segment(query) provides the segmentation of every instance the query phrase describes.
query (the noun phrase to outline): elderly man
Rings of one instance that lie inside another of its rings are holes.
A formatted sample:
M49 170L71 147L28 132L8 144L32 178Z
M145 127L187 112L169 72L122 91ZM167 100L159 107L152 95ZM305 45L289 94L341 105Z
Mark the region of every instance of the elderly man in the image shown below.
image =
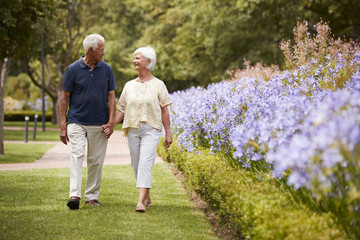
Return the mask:
M97 34L91 34L86 37L83 42L85 51L85 55L70 65L65 71L63 83L63 90L60 102L60 139L64 144L71 143L70 162L70 197L66 205L71 209L78 209L80 204L81 195L82 173L82 165L84 158L86 145L87 143L87 175L86 186L84 195L85 203L91 206L99 206L100 204L98 200L102 171L108 140L113 131L113 119L115 111L115 94L116 84L114 74L111 66L102 60L104 55L105 41L101 35ZM103 128L110 129L106 135L102 130Z

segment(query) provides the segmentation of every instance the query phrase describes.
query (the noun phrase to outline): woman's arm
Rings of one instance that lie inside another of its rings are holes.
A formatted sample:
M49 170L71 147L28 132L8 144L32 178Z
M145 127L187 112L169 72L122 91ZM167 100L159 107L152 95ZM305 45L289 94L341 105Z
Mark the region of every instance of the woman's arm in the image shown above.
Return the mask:
M165 147L168 148L171 144L173 141L171 132L170 127L170 118L168 108L167 106L163 106L165 107L161 107L162 117L162 121L165 131Z
M109 138L113 131L113 128L122 121L124 117L124 113L118 110L118 112L117 110L113 116L113 120L111 124L111 127L109 124L101 126L103 127L102 131L104 132L106 137Z

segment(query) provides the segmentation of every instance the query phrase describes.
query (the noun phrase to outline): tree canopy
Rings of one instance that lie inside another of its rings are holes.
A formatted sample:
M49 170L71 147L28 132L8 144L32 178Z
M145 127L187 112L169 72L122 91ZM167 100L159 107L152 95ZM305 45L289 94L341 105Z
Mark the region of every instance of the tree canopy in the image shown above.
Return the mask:
M48 52L53 60L57 57L59 68L50 71L64 71L68 63L77 59L83 54L82 39L88 34L96 32L104 36L106 41L106 54L104 59L113 67L118 86L117 95L119 95L125 83L136 76L132 64L133 52L138 47L150 45L155 48L158 60L153 73L165 82L171 92L181 89L220 81L227 76L226 70L238 67L242 68L245 59L254 64L258 62L269 66L273 64L284 66L283 55L279 47L280 42L284 39L291 39L293 35L293 29L298 21L306 20L309 24L309 30L315 32L314 25L321 20L328 22L335 36L359 39L360 22L358 16L360 12L359 1L353 0L340 1L320 0L249 0L151 0L137 1L133 0L115 1L108 0L98 1L87 0L81 1L55 1L62 4L64 9L72 7L75 16L68 11L59 12L47 20L47 36ZM62 82L62 74L53 74L53 81ZM71 29L71 23L76 23ZM77 41L71 41L76 36Z

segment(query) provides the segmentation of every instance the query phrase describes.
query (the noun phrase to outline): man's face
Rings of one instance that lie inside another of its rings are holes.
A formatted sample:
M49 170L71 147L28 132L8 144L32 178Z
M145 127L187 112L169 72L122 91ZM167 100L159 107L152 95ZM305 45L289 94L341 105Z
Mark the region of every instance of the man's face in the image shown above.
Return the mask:
M98 48L94 50L93 48L91 54L93 59L97 61L95 62L101 62L105 53L104 49L105 47L104 43L103 43L100 41L98 41Z

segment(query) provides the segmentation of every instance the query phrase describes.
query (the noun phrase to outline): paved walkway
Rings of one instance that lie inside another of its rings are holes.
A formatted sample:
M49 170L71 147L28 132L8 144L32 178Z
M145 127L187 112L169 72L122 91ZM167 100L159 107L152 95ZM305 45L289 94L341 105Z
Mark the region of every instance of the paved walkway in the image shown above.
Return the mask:
M53 143L57 144L48 151L38 160L32 163L24 163L4 164L0 164L0 170L9 170L32 169L61 168L70 168L70 143L67 145L63 144L59 139L59 142L50 142L28 141L28 143L36 142L34 143ZM130 164L130 155L127 143L122 131L115 131L109 139L104 165L113 165ZM156 156L155 163L163 163L163 160L158 156ZM25 144L24 141L5 141L8 142L16 142L20 143ZM84 160L83 166L86 167L86 160Z

